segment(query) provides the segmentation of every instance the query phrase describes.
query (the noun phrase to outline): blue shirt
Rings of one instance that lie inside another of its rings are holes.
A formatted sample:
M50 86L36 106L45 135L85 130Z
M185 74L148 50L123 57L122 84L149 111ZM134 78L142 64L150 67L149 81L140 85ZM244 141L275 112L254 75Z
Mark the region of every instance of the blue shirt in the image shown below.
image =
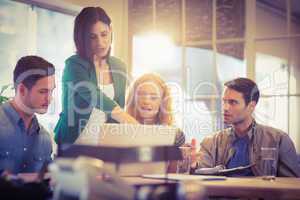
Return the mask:
M33 119L30 128L26 130L24 122L20 116L12 106L9 102L8 102L0 106L0 170L8 170L12 173L21 173L38 172L42 167L45 162L50 162L51 160L52 147L50 135L48 133L43 127L39 125L39 124L35 115Z
M246 136L245 136L241 138L237 137L233 143L232 147L234 151L234 153L232 157L230 159L226 166L228 169L237 167L241 166L245 166L250 164L249 153L249 138L247 134ZM244 170L233 175L231 176L254 176L254 175L251 169L247 168L249 169Z

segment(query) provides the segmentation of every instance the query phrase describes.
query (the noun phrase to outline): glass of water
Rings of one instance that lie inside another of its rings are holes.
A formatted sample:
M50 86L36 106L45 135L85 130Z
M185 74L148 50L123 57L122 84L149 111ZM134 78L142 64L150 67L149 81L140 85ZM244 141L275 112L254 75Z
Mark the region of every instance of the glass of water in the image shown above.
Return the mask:
M263 178L265 180L275 180L276 174L276 152L277 154L276 148L270 147L262 147L261 150L261 157L263 165L263 173L264 171Z

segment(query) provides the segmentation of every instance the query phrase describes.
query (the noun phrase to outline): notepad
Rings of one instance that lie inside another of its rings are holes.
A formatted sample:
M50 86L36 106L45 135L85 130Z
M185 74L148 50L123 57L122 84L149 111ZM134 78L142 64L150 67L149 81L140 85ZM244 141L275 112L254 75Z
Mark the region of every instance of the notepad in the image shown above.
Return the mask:
M224 169L224 166L220 165L212 168L200 168L195 170L194 174L201 175L228 175L240 172L249 168L250 168L256 164L249 164L251 165L241 166L237 167L228 169Z
M180 174L173 173L169 173L167 174L146 174L142 175L143 178L160 179L164 179L177 181L192 180L206 181L213 180L226 180L226 177L224 176L210 176L198 175Z

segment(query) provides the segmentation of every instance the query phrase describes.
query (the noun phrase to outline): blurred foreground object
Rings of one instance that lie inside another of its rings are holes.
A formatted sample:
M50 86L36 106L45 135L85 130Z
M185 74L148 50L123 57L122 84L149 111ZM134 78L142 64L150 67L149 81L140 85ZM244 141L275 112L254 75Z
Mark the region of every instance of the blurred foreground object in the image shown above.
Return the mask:
M53 200L67 200L71 199L86 200L111 200L115 199L124 200L130 200L134 199L134 188L130 186L118 177L103 170L103 161L97 159L85 157L80 157L76 159L57 159L54 163L49 166L49 169L55 185L54 189Z

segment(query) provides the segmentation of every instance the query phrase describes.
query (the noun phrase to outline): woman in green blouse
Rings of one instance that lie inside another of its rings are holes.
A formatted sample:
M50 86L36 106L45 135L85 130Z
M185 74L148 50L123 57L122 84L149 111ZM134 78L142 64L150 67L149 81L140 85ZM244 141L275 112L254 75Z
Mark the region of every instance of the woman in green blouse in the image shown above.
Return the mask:
M125 64L118 59L110 55L112 36L111 20L104 10L99 7L85 7L75 19L74 34L75 45L77 50L76 54L68 58L65 63L65 67L63 72L62 83L63 87L62 110L59 120L55 128L55 141L58 143L74 143L85 126L92 112L97 112L102 114L104 121L108 122L131 123L137 123L137 121L123 110L125 99L125 93L127 82L127 73Z

